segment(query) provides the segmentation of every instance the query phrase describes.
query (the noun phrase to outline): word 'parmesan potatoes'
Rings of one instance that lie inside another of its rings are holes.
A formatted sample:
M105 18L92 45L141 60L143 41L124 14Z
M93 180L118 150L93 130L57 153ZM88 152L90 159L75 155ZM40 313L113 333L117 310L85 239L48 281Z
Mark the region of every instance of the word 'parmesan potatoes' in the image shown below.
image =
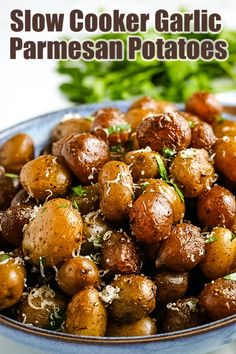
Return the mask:
M125 112L115 107L100 106L96 112L88 111L88 115L70 112L61 118L52 129L49 140L38 156L34 156L34 142L25 132L12 136L0 146L0 310L2 314L22 323L43 329L76 335L115 337L150 336L160 333L179 331L198 326L236 314L236 132L236 123L222 117L222 108L213 94L205 92L197 92L187 99L186 112L179 111L173 103L146 97L137 98Z

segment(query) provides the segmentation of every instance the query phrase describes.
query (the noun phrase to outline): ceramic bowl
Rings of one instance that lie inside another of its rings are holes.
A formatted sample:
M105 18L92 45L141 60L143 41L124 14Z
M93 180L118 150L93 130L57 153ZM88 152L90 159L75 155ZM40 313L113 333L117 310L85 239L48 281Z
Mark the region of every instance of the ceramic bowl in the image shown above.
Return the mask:
M181 331L174 332L166 334L159 334L147 337L117 338L86 337L52 332L31 327L31 326L24 325L0 315L0 354L56 354L60 353L67 354L73 354L77 353L82 354L114 354L118 353L129 354L157 353L164 354L202 354L211 352L219 348L236 340L236 315L205 325ZM57 122L67 113L78 113L85 116L88 116L98 109L105 106L114 106L124 111L126 110L130 102L126 101L120 102L111 102L100 104L82 105L74 108L47 114L19 124L0 133L0 145L14 134L21 132L25 132L32 136L37 148L37 153L46 145L49 140L50 132ZM236 119L236 117L228 116L232 119Z

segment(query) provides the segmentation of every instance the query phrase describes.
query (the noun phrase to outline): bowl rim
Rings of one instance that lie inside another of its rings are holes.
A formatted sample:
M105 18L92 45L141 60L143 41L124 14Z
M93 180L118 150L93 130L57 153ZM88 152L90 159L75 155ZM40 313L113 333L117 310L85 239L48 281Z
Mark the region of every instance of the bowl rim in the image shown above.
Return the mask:
M127 344L146 343L161 342L171 340L175 340L197 335L203 334L207 332L211 332L225 327L229 325L236 325L236 314L222 319L199 326L183 330L165 333L161 333L149 336L123 337L108 337L86 336L82 336L71 334L56 332L44 329L41 329L30 325L24 324L0 314L0 327L2 326L27 334L35 336L44 337L45 339L54 340L65 342L77 343L95 345L106 345L108 346L114 344L118 345ZM4 139L8 134L15 133L18 129L30 127L32 123L58 114L62 115L69 113L79 113L79 110L90 110L94 109L96 110L106 105L112 105L119 106L124 104L127 105L133 100L120 100L118 101L107 101L95 103L91 103L78 105L59 110L54 111L40 115L24 121L20 122L1 131L0 132L0 139ZM228 120L233 117L236 119L235 115L225 113L224 115ZM182 109L184 105L180 104L176 104L178 108Z

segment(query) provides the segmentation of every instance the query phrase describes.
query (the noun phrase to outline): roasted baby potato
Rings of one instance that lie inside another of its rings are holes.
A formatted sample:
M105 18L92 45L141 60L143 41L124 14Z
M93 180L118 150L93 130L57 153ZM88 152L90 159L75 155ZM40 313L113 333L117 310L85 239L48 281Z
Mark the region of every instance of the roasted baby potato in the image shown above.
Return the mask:
M88 184L92 182L97 182L98 174L103 165L110 160L110 154L108 145L101 139L85 132L84 134L79 134L74 136L66 142L63 146L62 150L62 154L68 166L74 173L77 177L81 183Z
M110 161L104 165L99 174L99 181L100 203L100 207L105 217L110 221L119 222L124 219L128 217L130 211L132 206L133 197L134 193L132 176L128 166L124 162L118 161Z
M130 125L132 133L136 132L136 130L138 126L144 118L148 117L148 116L153 114L154 112L153 110L149 109L136 108L136 109L129 110L128 112L124 114L124 118L126 122Z
M205 244L204 239L201 235L199 228L191 224L186 223L182 223L175 226L172 230L168 238L164 240L161 246L158 259L156 261L156 267L158 268L164 266L170 269L181 272L185 272L190 270L199 263L203 258L205 251Z
M144 148L148 146L153 150L161 153L164 148L170 148L175 151L179 151L185 149L190 145L191 141L191 130L188 123L180 113L176 112L168 113L149 116L142 121L137 128L137 139L140 147Z
M101 299L97 290L92 287L89 287L79 292L74 296L69 304L67 310L66 317L65 332L78 335L95 336L104 336L106 331L107 321L107 315L105 307Z
M108 322L106 336L111 337L125 337L142 336L146 336L153 335L157 333L157 327L155 319L151 318L152 317L147 316L135 322L129 323L121 323L112 321Z
M8 140L1 146L0 151L0 164L4 167L7 172L19 174L21 170L24 165L28 162L34 158L34 145L32 140L30 136L23 133L21 133L14 136Z
M46 267L52 266L72 257L72 253L78 248L82 240L83 223L80 213L72 205L68 200L60 198L56 199L53 199L45 203L40 209L35 217L27 226L24 231L22 246L23 251L25 256L29 257L31 263L35 265L42 263Z
M90 259L82 256L78 256L67 260L60 266L57 277L58 284L60 289L65 293L69 295L74 295L81 290L82 290L88 286L98 287L100 281L99 276L99 271L95 263Z
M9 308L16 304L21 298L23 294L25 283L26 272L24 266L18 260L11 257L3 252L1 252L0 257L0 310Z
M235 235L229 230L225 228L221 227L215 227L212 231L207 237L205 243L205 254L203 259L200 264L202 272L210 279L216 279L224 276L230 273L230 270L236 258L236 242Z
M109 308L109 312L112 318L123 323L127 323L134 322L150 314L154 310L156 303L156 287L154 283L149 279L142 275L129 274L131 275L119 275L112 281L111 286L118 290L118 296L114 298Z
M217 169L221 172L230 180L235 183L236 181L236 158L235 160L236 152L236 137L224 137L221 139L219 139L215 145L214 152L215 150L215 158L214 158L216 169Z
M208 92L198 92L194 94L187 100L186 104L186 108L187 112L191 113L198 116L199 117L204 121L210 124L211 124L216 121L221 114L222 112L222 107L214 95Z
M225 188L218 185L214 185L210 190L206 192L199 198L197 206L198 217L200 222L203 226L212 227L220 226L230 228L234 225L235 221L236 209L236 203L234 195L230 191Z
M51 137L52 141L57 141L71 134L74 134L89 133L91 126L92 122L89 118L85 118L79 117L78 118L74 118L64 119L56 125L53 129L51 133Z
M231 137L235 137L236 135L236 122L231 120L223 119L222 119L215 121L215 123L213 125L213 129L215 134L217 138L222 138L225 136Z
M200 121L198 122L193 124L192 132L191 147L196 148L201 148L205 149L209 151L213 146L217 140L217 139L212 128L212 126L205 122Z
M212 320L216 320L220 319L236 314L236 303L235 299L236 295L236 284L235 280L230 280L230 275L226 277L217 279L213 282L207 284L203 290L200 295L200 302L205 309L206 309L207 313Z
M5 171L4 173L0 175L0 210L6 210L9 206L10 208L12 198L15 196L20 189L20 180L18 176L13 176L9 177L5 175Z
M213 166L213 162L209 161L209 156L207 151L203 149L195 149L191 148L179 152L177 156L173 160L172 164L170 168L170 177L180 186L183 191L184 195L189 198L194 198L200 196L204 191L208 190L215 180L215 171Z
M173 103L163 100L156 100L148 96L144 96L133 102L134 103L130 106L128 111L130 111L134 109L146 109L154 111L154 112L160 114L158 113L172 112L176 111L176 107Z
M141 256L137 245L134 240L125 233L126 232L113 232L107 233L102 244L101 255L101 266L103 270L108 271L112 274L123 274L138 273L141 268Z
M71 184L71 174L69 170L63 165L59 162L58 158L51 155L43 155L31 161L24 165L21 171L20 178L21 183L23 187L27 192L31 196L37 199L44 200L48 197L54 196L58 196L63 195Z
M132 233L137 240L141 242L149 244L158 242L163 240L168 237L171 231L173 220L173 210L171 205L167 199L161 193L149 192L145 192L135 201L131 210L130 215L130 224Z

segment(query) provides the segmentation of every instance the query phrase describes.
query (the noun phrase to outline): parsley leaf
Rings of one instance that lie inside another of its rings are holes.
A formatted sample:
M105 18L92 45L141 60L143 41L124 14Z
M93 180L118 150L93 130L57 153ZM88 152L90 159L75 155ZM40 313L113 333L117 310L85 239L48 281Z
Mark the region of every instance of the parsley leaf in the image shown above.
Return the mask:
M74 200L73 203L73 207L78 210L79 210L79 206L76 200Z
M211 236L207 238L206 238L205 242L206 244L215 242L216 240L217 242L217 239L215 235L213 235Z
M224 277L224 279L229 280L236 281L236 273L232 273Z
M128 124L124 124L112 126L107 128L107 131L109 135L110 135L114 133L121 133L125 131L129 131L130 129L130 124L126 123Z
M162 149L163 156L168 159L169 158L171 158L175 156L176 152L173 150L167 147L166 147Z
M77 195L81 197L83 197L87 195L87 191L80 185L77 186L72 188L71 188L73 192Z
M19 180L20 176L12 173L5 173L5 177L8 177L14 179L14 178L18 178Z
M60 208L65 209L69 207L69 205L67 204L62 204L57 207Z
M236 238L236 234L235 233L231 231L231 242Z
M162 179L166 181L169 181L168 174L162 159L160 155L158 154L155 155L158 167L159 172Z
M195 122L190 120L189 123L190 130L191 128L192 130L195 126L196 125Z
M1 254L0 257L0 263L8 259L9 258L11 257L7 254Z

